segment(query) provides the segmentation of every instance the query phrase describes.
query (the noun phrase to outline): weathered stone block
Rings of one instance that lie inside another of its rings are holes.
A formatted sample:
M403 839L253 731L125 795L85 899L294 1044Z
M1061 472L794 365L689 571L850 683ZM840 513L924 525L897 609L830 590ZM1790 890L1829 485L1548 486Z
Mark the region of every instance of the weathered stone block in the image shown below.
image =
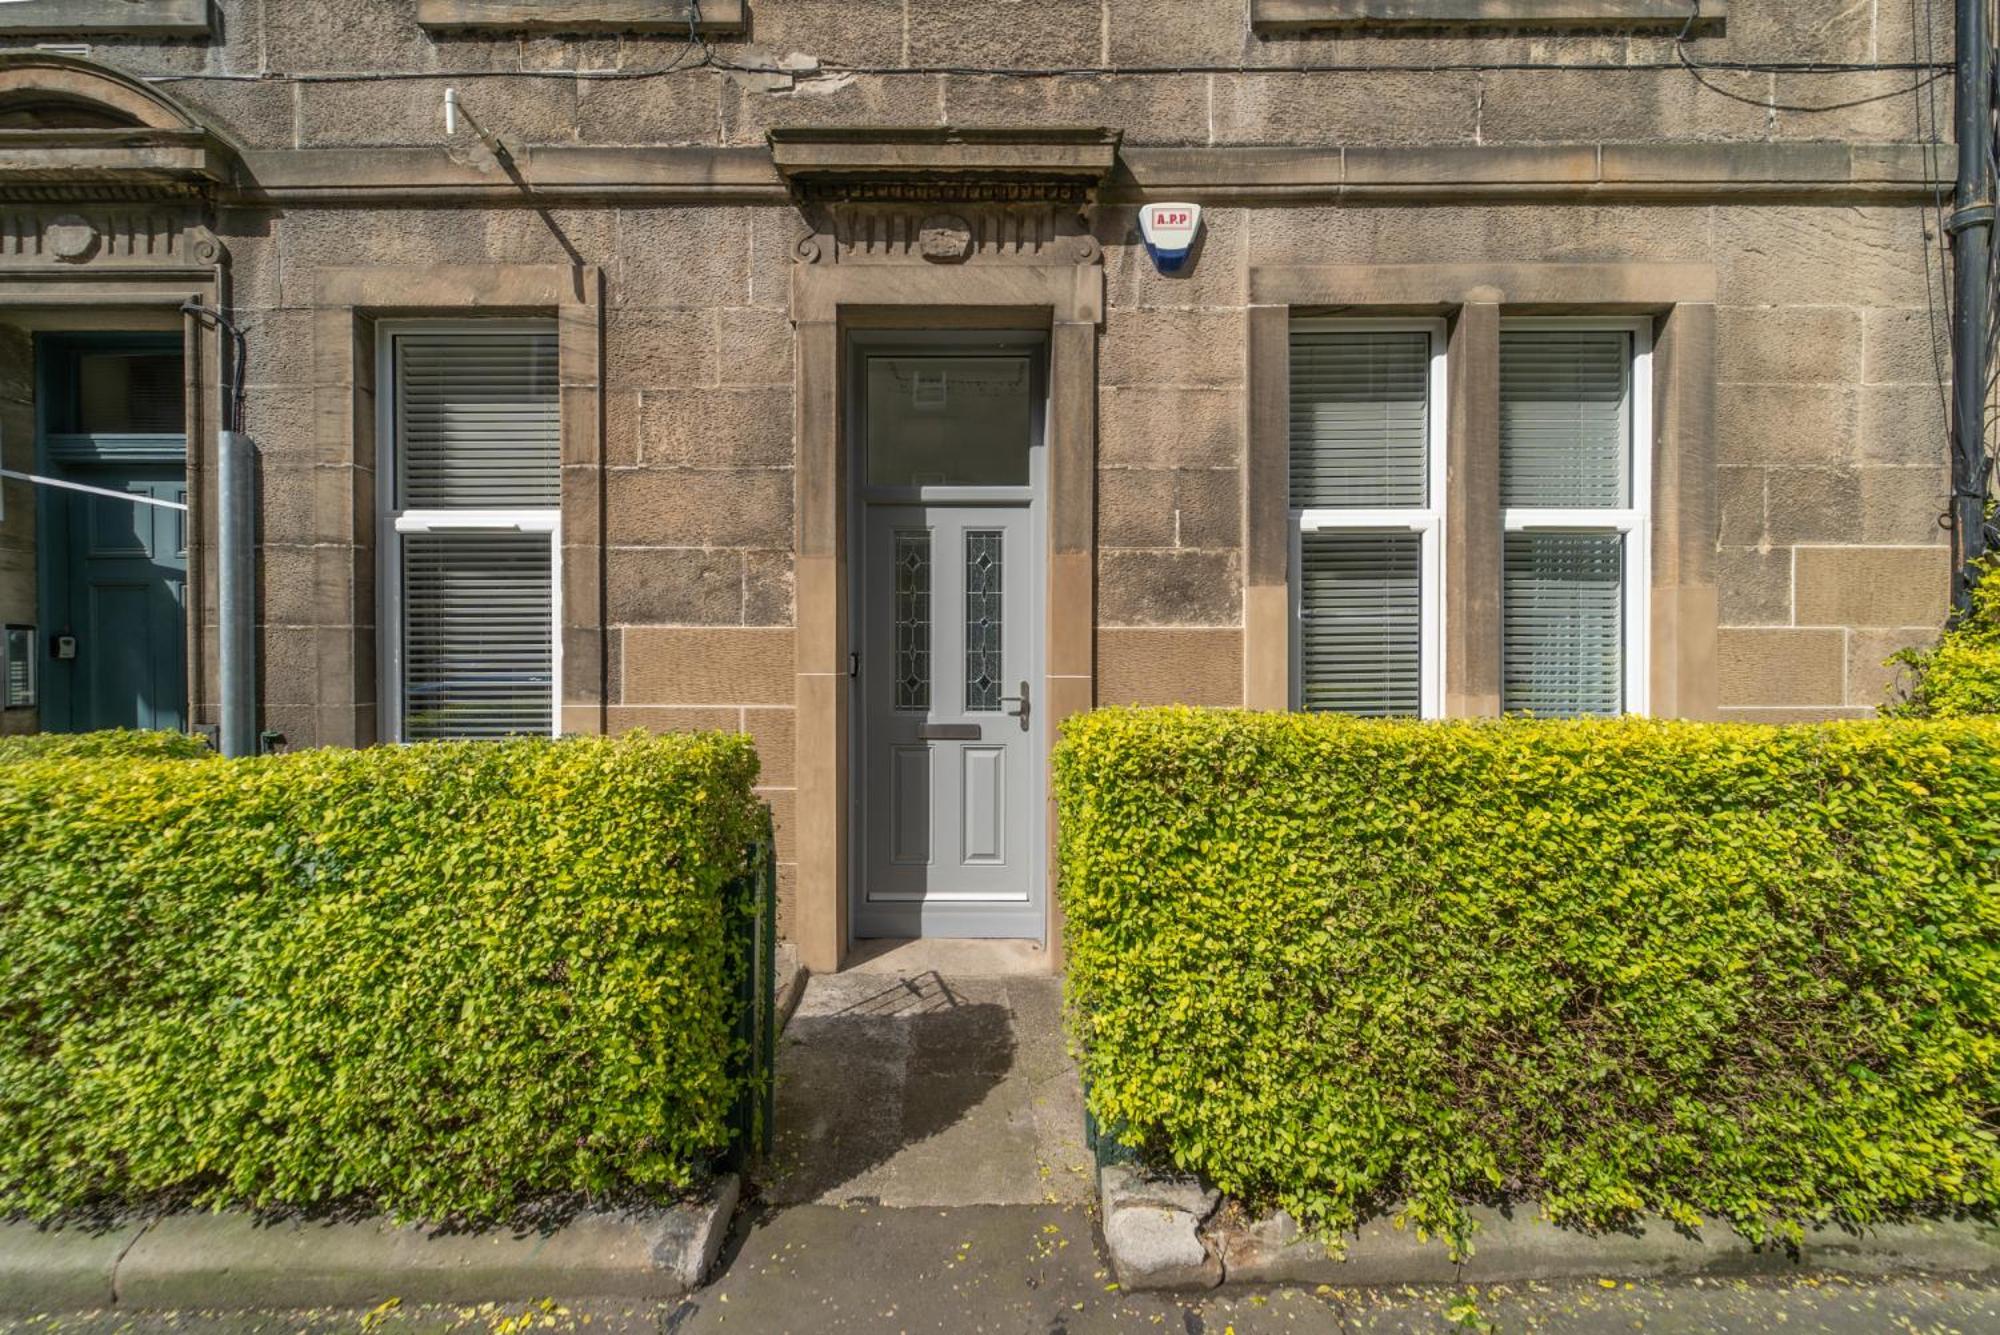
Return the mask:
M1843 385L1765 385L1721 384L1716 389L1716 428L1719 463L1742 465L1791 465L1832 466L1851 462L1856 455L1857 429L1856 391Z
M1029 68L1063 67L1101 64L1102 44L1100 0L993 0L969 12L962 0L907 0L908 61L915 65L966 65Z
M573 142L577 135L577 95L575 83L562 79L482 79L457 89L460 100L458 139L447 139L443 122L443 97L450 79L399 79L382 82L312 82L298 85L299 142L303 147L430 146L445 144L464 150L480 143L478 129L512 147Z
M1146 547L1169 548L1175 545L1174 498L1176 474L1166 469L1102 469L1098 479L1098 540L1107 547Z
M749 295L748 220L743 211L693 208L623 209L617 212L617 265L613 280L616 304L664 307L709 307L747 304Z
M708 385L715 383L718 364L714 315L709 309L652 309L629 306L612 309L607 318L604 338L605 382L612 390Z
M1116 66L1234 65L1242 62L1251 43L1241 0L1108 0L1105 7L1109 63Z
M1727 34L1728 55L1732 59L1770 61L1863 62L1874 55L1874 29L1876 5L1866 0L1766 0L1762 3L1739 3L1731 8ZM1885 9L1897 7L1893 3L1880 6Z
M1243 634L1235 629L1107 628L1097 631L1097 703L1101 705L1139 705L1184 704L1215 707L1236 707L1242 704L1243 676Z
M1835 625L1865 627L1897 627L1939 625L1944 620L1950 591L1949 552L1944 546L1923 547L1800 547L1796 554L1796 615L1800 625Z
M1934 625L1908 628L1854 630L1849 637L1847 696L1856 705L1884 705L1904 698L1909 682L1909 670L1889 660L1903 650L1928 648L1936 642L1940 629Z
M1679 69L1600 71L1541 69L1491 72L1480 79L1479 135L1481 143L1760 139L1768 134L1768 75L1711 72L1698 82Z
M1106 1245L1121 1283L1132 1289L1211 1288L1222 1281L1222 1264L1205 1246L1200 1230L1220 1199L1218 1193L1191 1179L1149 1177L1137 1168L1113 1165L1100 1168L1100 1190Z
M776 53L804 55L828 65L891 66L903 62L904 0L786 0L781 3L755 6L753 38L760 48Z
M1859 474L1851 468L1785 467L1767 470L1765 536L1771 544L1782 545L1803 542L1836 542L1853 540L1860 523L1862 506Z
M621 703L695 705L790 705L796 695L791 630L768 628L711 629L635 627L622 631L624 688Z
M1822 305L1922 307L1927 284L1924 221L1919 209L1884 206L1817 207L1809 205L1722 206L1714 211L1712 258L1718 267L1724 300L1731 305Z
M1208 143L1210 127L1209 82L1207 76L1084 76L1030 79L962 76L949 79L943 84L946 123L958 126L1080 125L1122 128L1126 145L1186 145Z
M662 146L718 144L722 137L721 102L722 75L705 72L688 72L668 77L638 80L583 79L576 85L575 114L577 137L585 144Z
M641 468L610 470L607 475L608 524L606 541L613 545L674 545L773 548L789 548L792 540L793 482L791 470Z
M1478 141L1479 83L1451 73L1386 71L1330 74L1252 74L1215 76L1213 141L1220 144L1292 145L1378 145L1470 143Z
M1191 386L1241 385L1245 376L1243 315L1235 311L1165 311L1130 309L1112 313L1101 344L1100 381L1102 385Z
M1744 383L1850 383L1860 376L1864 338L1860 312L1843 308L1720 307L1717 312L1716 374L1718 381Z
M1099 460L1105 466L1152 467L1230 467L1241 463L1244 435L1242 392L1233 389L1151 388L1136 385L1128 388L1110 387L1099 392L1100 435Z
M726 144L763 147L769 130L782 127L825 125L852 126L914 126L942 124L943 85L940 79L913 76L895 77L829 73L795 83L756 76L735 76L722 87L722 111Z
M1717 551L1716 570L1722 624L1734 626L1755 625L1789 625L1792 619L1792 548L1786 547L1771 549L1727 547Z
M641 402L640 453L642 464L708 468L789 467L793 454L792 397L788 387L740 389L667 389L646 391Z
M720 351L718 371L722 385L791 386L793 379L793 356L794 334L789 320L783 310L761 307L733 307L717 311L717 344Z
M1842 706L1845 702L1846 633L1837 629L1752 628L1722 628L1718 633L1718 669L1722 707Z
M1099 553L1098 618L1101 626L1221 626L1238 624L1241 614L1241 575L1239 551L1149 550L1111 550Z
M766 626L790 626L795 624L794 561L790 549L771 551L745 551L745 581L744 622L749 625Z
M1864 463L1898 466L1915 466L1941 463L1949 458L1949 414L1944 397L1947 391L1934 382L1897 385L1869 385L1859 389L1860 427L1857 456Z
M691 625L740 625L743 620L743 574L741 553L726 549L684 548L611 548L605 552L608 619L614 624Z
M1873 308L1862 311L1864 335L1863 382L1870 385L1890 383L1921 383L1935 387L1939 381L1948 378L1950 362L1949 327L1941 312L1923 308Z
M743 729L755 740L760 760L760 781L768 785L787 786L793 784L795 775L796 715L793 708L747 708L743 712Z
M1950 474L1947 466L1938 464L1926 467L1863 468L1858 473L1861 519L1859 529L1850 535L1854 540L1870 543L1923 546L1943 541L1950 494Z

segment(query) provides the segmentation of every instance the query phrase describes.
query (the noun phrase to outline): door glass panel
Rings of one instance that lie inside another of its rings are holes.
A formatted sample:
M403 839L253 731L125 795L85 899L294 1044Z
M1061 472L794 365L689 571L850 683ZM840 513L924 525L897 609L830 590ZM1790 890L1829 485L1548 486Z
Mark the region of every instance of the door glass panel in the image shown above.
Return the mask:
M89 434L177 434L185 431L182 360L177 352L107 351L86 351L77 355L77 430Z
M999 531L977 530L966 533L966 707L968 712L998 712L1001 707L1003 667L1003 534Z
M1032 377L1026 356L876 356L868 361L868 481L873 487L1030 485L1029 461L1033 430Z
M928 711L931 699L931 534L927 531L897 532L895 543L895 604L897 657L896 678L896 709L906 711Z

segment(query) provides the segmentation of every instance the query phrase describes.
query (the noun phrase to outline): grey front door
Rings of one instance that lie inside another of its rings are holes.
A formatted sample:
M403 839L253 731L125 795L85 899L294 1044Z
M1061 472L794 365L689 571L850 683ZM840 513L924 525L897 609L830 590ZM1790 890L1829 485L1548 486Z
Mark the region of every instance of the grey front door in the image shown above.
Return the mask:
M863 535L859 546L858 815L862 838L855 916L856 936L1039 937L1043 936L1045 768L1040 701L1044 566L1036 500L1040 450L1039 373L1031 355L997 352L926 357L884 354L868 371L871 455L864 478Z

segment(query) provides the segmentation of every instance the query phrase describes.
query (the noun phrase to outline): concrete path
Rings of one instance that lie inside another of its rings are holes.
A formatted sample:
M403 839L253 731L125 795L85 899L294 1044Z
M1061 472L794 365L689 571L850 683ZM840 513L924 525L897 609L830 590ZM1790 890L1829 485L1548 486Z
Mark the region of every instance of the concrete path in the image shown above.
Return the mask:
M1039 952L1016 946L972 943L914 943L888 951L842 974L812 978L779 1049L778 1138L762 1195L772 1205L863 1203L918 1208L981 1205L1081 1204L1093 1195L1092 1159L1083 1142L1082 1093L1061 1032L1061 982L1049 974Z

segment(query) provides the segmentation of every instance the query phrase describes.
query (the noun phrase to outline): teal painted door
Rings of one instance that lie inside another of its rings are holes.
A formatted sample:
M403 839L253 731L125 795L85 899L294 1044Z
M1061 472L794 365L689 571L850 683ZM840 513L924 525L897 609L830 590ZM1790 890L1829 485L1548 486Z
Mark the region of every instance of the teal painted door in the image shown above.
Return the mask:
M83 731L108 728L183 729L186 698L184 635L186 563L184 513L156 506L74 494L66 496L69 579L68 633L75 637L76 658L50 664L56 677L68 676L69 730ZM185 503L187 486L179 471L150 465L115 470L99 467L66 469L75 480L140 496Z
M45 488L39 499L38 539L43 633L43 726L52 731L134 728L183 730L187 721L186 640L186 512L133 500ZM44 336L38 339L40 466L49 475L104 491L186 505L185 433L178 340L146 335Z

